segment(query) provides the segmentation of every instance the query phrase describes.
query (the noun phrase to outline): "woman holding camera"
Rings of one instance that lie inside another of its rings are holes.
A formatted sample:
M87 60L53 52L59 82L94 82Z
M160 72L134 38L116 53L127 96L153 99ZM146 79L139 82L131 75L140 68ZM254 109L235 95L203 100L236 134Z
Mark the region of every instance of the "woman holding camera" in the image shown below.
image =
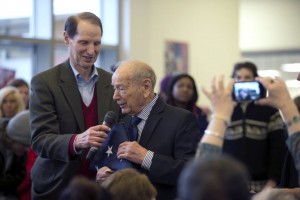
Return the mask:
M230 122L226 131L223 152L233 156L245 164L249 171L251 176L250 190L256 192L267 186L275 187L279 183L281 175L283 161L286 151L285 142L286 135L283 124L283 121L278 110L269 106L257 105L253 101L249 101L236 102ZM254 81L257 76L258 78L257 68L252 62L243 62L235 64L232 76L236 82L247 81Z

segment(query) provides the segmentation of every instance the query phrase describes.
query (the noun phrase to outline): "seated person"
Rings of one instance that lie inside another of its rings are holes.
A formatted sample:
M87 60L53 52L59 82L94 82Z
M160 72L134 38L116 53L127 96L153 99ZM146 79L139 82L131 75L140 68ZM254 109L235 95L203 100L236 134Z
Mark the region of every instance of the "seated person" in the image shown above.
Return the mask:
M101 187L95 182L85 177L81 176L75 176L71 181L68 186L64 189L59 197L59 200L112 200L111 196L108 191Z
M198 158L187 164L182 173L179 179L178 190L178 198L181 200L228 200L244 200L248 199L248 187L249 175L247 169L238 161L232 157L227 156L215 155L209 155Z
M21 199L24 200L31 200L31 187L32 183L30 175L31 175L31 169L33 164L34 164L36 157L37 157L35 153L30 147L30 141L31 137L30 130L29 124L30 126L29 117L29 110L26 110L19 113L12 118L8 124L7 129L6 127L7 133L15 135L20 135L27 136L26 144L25 144L24 148L26 148L27 155L26 162L26 176L22 183L18 186L18 191Z
M132 168L127 168L129 169L118 170L120 171L115 172L104 181L102 182L101 186L108 190L112 196L114 200L155 200L157 195L157 192L155 188L149 180L147 176L143 174Z
M25 166L26 158L26 153L28 148L30 144L30 133L25 131L15 131L14 127L18 122L20 117L22 118L27 111L23 111L14 116L10 120L2 118L0 125L0 168L2 168L0 171L0 199L19 199L20 197L17 189L26 176L26 170Z

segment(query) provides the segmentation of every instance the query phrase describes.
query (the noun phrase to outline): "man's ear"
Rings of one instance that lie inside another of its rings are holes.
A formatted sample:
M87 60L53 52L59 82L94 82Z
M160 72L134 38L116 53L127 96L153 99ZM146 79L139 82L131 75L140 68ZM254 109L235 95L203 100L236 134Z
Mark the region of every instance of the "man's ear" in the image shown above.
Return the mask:
M144 90L144 97L148 97L151 93L153 89L152 86L151 80L149 78L145 78L142 83Z
M69 45L69 41L70 39L67 32L65 30L63 33L64 41L64 43L67 45Z

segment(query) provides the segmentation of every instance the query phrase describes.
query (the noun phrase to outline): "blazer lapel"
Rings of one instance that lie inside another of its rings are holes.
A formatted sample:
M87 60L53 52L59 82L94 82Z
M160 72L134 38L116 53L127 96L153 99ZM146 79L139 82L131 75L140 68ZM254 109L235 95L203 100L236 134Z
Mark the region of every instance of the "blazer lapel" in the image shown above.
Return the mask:
M105 76L105 75L102 69L98 68L96 68L98 71L99 78L96 84L97 102L97 103L98 123L101 124L103 123L104 117L106 113L107 108L109 108L110 102L111 104L113 94L112 91L113 91L111 88L111 77L109 76Z
M161 113L163 111L165 107L165 103L159 98L158 98L155 104L152 109L148 118L143 129L141 137L139 143L140 145L145 147L148 143L151 137L151 136L155 130L158 123L161 119L162 118Z
M60 85L63 93L75 117L77 123L80 129L80 131L84 131L85 129L85 125L83 115L80 92L79 93L75 77L68 60L62 65L64 66L61 68L60 79Z

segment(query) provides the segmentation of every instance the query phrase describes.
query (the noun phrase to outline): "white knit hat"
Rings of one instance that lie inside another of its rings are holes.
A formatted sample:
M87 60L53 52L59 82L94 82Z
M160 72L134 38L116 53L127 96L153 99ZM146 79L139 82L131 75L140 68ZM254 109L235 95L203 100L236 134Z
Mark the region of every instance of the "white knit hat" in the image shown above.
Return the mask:
M29 113L28 109L17 114L12 118L10 119L6 128L6 132L9 138L23 144L27 146L30 146L31 137L29 125Z

